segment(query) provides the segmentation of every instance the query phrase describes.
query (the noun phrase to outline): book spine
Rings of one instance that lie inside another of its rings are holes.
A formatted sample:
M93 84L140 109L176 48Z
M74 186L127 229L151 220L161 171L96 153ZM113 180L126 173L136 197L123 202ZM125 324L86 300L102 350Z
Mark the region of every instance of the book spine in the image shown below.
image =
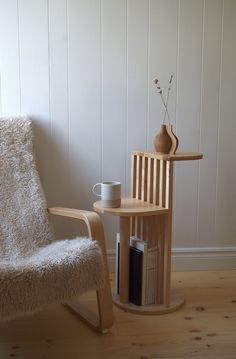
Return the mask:
M148 252L147 247L147 243L138 237L133 236L131 237L130 238L130 246L139 249L141 252L142 250L142 274L141 293L141 305L145 305L146 286L146 278L147 262L147 258Z
M119 265L120 249L120 233L116 233L116 273L115 271L116 275L116 291L118 295L119 293Z
M130 272L129 270L130 275L129 280L130 278L129 285L129 301L133 303L140 306L142 303L142 270L143 252L140 250L134 247L130 247Z

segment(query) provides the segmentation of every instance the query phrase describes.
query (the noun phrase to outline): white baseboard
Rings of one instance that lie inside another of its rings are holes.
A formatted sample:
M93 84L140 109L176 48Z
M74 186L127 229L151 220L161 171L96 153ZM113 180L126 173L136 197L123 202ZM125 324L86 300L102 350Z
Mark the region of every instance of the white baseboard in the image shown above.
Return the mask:
M236 247L211 247L207 248L174 248L172 251L172 271L183 271L206 270L229 269L236 269ZM115 272L115 249L111 249L107 251L109 268L111 272Z

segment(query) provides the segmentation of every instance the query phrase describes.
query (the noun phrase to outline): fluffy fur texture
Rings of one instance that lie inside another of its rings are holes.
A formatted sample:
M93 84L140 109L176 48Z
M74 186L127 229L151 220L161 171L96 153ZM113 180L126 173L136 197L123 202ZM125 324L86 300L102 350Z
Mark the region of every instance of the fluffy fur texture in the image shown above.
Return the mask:
M65 240L55 241L54 235L49 222L46 203L35 164L33 153L31 121L23 117L17 118L6 118L0 119L0 319L8 319L37 311L52 303L62 303L90 289L99 289L104 283L104 268L101 251L97 243L89 238L76 238L72 240Z

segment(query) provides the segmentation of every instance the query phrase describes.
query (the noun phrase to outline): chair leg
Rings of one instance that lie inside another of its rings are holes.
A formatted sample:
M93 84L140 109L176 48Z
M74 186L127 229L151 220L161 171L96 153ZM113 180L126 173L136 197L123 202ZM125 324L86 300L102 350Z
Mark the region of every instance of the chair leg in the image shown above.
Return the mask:
M79 299L71 301L67 305L71 311L75 314L83 321L87 324L93 329L98 332L104 333L108 331L112 327L114 320L113 311L113 307L109 275L108 266L103 229L100 219L96 214L96 221L90 229L89 233L91 238L96 238L99 244L102 251L105 267L105 285L103 288L96 291L97 307L98 314L97 318L94 318L94 314L79 302Z
M78 305L70 304L70 308L84 321L89 325L95 330L99 332L104 332L108 329L112 327L113 323L113 308L111 290L109 277L107 256L106 253L105 239L104 235L103 226L100 217L95 213L91 215L90 222L88 226L88 230L90 238L95 238L100 246L103 256L105 267L105 286L101 289L97 291L97 302L98 316L97 321L94 321L94 317L91 317L91 313L89 314Z
M94 330L101 333L107 333L110 328L112 327L113 323L113 308L110 287L109 283L103 288L96 291L97 306L97 310L98 314L97 317L77 299L78 300L72 300L64 305L69 309L69 310ZM109 277L108 280L109 281Z
M100 247L102 252L105 268L105 285L103 288L96 291L97 305L98 315L96 320L93 315L78 299L70 301L64 305L71 310L75 314L83 321L96 331L103 333L107 332L107 330L111 328L113 324L113 308L110 284L106 251L105 239L104 235L103 226L100 217L95 212L85 211L78 210L58 207L54 207L47 210L52 214L64 216L72 218L76 218L85 222L88 230L89 237L96 240Z

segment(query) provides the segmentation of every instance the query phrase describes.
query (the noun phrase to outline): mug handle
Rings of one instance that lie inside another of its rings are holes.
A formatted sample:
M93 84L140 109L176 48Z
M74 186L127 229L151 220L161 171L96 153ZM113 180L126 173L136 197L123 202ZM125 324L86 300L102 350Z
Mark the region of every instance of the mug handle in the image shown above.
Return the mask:
M95 188L99 185L101 185L101 183L98 183L94 185L92 191L94 195L101 197L101 194L99 194L95 192Z

